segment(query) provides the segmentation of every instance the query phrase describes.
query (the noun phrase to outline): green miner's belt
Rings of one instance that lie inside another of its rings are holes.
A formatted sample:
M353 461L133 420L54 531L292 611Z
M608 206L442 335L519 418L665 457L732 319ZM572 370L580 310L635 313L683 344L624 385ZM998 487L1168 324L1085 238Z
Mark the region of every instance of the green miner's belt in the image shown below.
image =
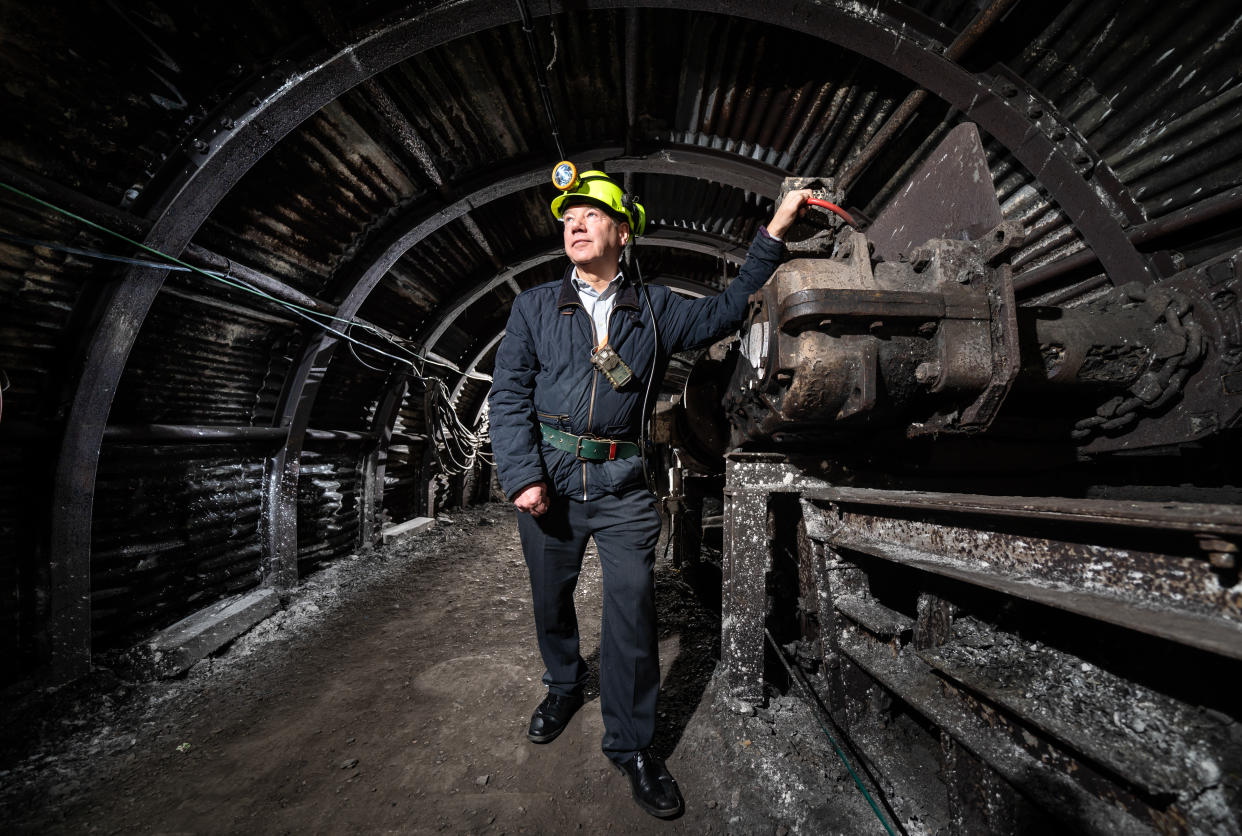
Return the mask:
M596 438L588 436L579 436L556 429L541 422L540 427L543 439L556 449L572 453L578 458L585 461L599 462L628 458L639 455L639 446L632 442L621 440Z

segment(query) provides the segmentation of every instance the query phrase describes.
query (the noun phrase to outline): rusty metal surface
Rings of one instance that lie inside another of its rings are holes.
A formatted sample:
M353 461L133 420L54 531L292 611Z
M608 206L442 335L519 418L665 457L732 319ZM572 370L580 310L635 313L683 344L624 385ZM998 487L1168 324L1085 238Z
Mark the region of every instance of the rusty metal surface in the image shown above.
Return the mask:
M723 540L721 658L734 698L753 703L763 699L765 624L769 612L766 590L766 578L772 564L773 523L769 510L771 495L778 493L796 493L802 487L823 487L823 482L807 477L784 465L781 455L739 452L727 455L725 461ZM780 471L780 486L772 486L750 478L757 472L772 475Z
M1234 832L1237 828L1237 782L1222 776L1242 759L1231 702L1218 672L1238 667L1242 629L1238 577L1207 558L1210 550L1230 545L1231 535L1202 533L1198 525L1236 531L1242 523L1239 507L1115 503L866 490L828 485L801 467L775 454L733 454L728 462L729 496L745 496L750 531L770 534L777 495L801 496L797 599L773 586L775 546L737 535L726 536L726 601L751 624L731 622L722 660L731 676L743 678L759 657L746 638L757 624L776 622L797 611L801 646L818 649L818 686L835 719L872 758L900 742L888 705L899 702L940 735L940 767L950 799L949 814L965 832L983 832L1031 804L1023 819L1044 815L1077 832ZM988 805L970 801L981 790L991 794Z
M764 447L839 441L850 433L879 426L898 427L911 437L930 434L980 432L990 426L1018 373L1021 361L1015 302L1005 256L1022 242L1022 230L1010 221L985 230L956 211L943 219L936 210L944 199L953 202L948 180L938 182L937 189L909 193L910 206L898 208L888 239L900 228L972 230L976 240L922 239L905 260L887 263L872 253L869 237L849 229L804 240L823 244L780 266L767 285L753 294L735 371L725 392L724 407L733 426L731 443ZM963 146L980 166L984 159L976 141L962 146L960 137L949 136L936 153L962 162ZM985 190L986 217L1000 217L994 196ZM979 194L973 180L954 164L948 173L966 179L964 188ZM919 215L922 207L932 226L915 226L901 218ZM805 185L805 181L790 180L789 187Z
M1209 437L1237 424L1242 413L1242 312L1237 301L1242 288L1239 266L1242 254L1235 252L1208 261L1154 286L1144 298L1144 308L1155 314L1152 330L1164 337L1153 343L1162 362L1133 385L1102 426L1124 421L1125 431L1094 437L1085 447L1092 452L1135 449Z
M751 703L763 700L764 662L764 598L765 578L770 563L768 493L726 486L723 527L725 561L722 567L721 658L726 670L731 693L736 698Z
M841 510L838 519L839 528L828 535L831 544L1025 598L1236 658L1242 658L1242 591L1231 585L1229 576L1221 577L1202 555L1195 553L1171 555L1155 552L984 529L932 520L898 518Z
M1114 526L1120 529L1152 529L1237 535L1242 534L1242 511L1235 505L1157 501L1120 501L1083 498L975 495L920 491L902 491L834 486L828 487L804 487L802 493L817 500L869 507L944 512L1036 521ZM746 484L776 489L774 478L765 474L747 474ZM780 480L786 479L782 471L777 474Z
M964 688L983 695L1029 725L1056 739L1061 746L1075 748L1090 760L1128 778L1150 796L1177 795L1196 774L1201 755L1193 750L1203 738L1219 746L1219 724L1191 707L1043 644L998 632L974 619L963 619L939 647L919 651L920 658Z
M1121 806L1115 792L1103 799L1082 785L1091 772L1090 767L1069 758L1053 758L1048 751L1029 751L1019 731L1011 728L994 713L977 707L968 695L949 689L930 672L930 667L910 654L895 655L890 645L871 642L858 629L843 628L839 642L843 658L890 692L901 696L913 709L986 762L989 769L1033 799L1045 812L1075 831L1100 834L1154 832L1151 827Z
M986 789L991 816L1010 806L1034 805L1023 820L1029 823L1045 818L1059 819L1076 832L1143 832L1142 824L1118 800L1140 809L1129 793L1102 779L1092 765L1051 747L969 692L948 686L914 650L911 642L917 626L913 614L895 611L876 599L881 589L894 590L891 582L826 544L820 537L818 521L813 515L803 520L808 535L799 546L818 589L818 614L824 658L822 692L837 721L847 725L854 741L878 764L887 750L911 746L907 739L895 744L889 734L896 736L897 716L888 708L897 700L917 713L939 739L938 751L918 756L904 769L924 769L939 756L939 767L951 803L946 814L925 803L921 809L936 821L942 815L961 832L991 832L969 821L970 809L962 810L965 797ZM909 777L900 772L883 777L899 786ZM950 631L939 645L941 653L954 639ZM957 774L963 760L974 766ZM890 729L887 734L875 734L876 727ZM919 593L920 604L930 596Z
M1242 360L1242 319L1236 304L1235 252L1153 283L1133 281L1100 292L1072 307L1016 305L1009 262L1025 238L1018 224L1007 220L987 231L972 220L972 211L993 219L1001 215L991 190L978 187L986 163L976 135L967 130L948 135L931 157L946 162L940 170L929 163L876 223L882 250L875 250L869 234L842 230L793 236L802 249L753 295L735 367L722 402L732 424L731 443L766 449L838 445L866 430L890 427L911 438L948 433L981 433L991 428L1022 368L1021 396L1007 416L1049 420L1048 434L1088 454L1161 447L1218 436L1237 422L1236 386L1231 383ZM1039 396L1058 395L1068 387L1080 389L1057 405L1041 401ZM809 185L806 178L790 178L785 189ZM949 239L916 236L947 233ZM975 199L956 200L962 191Z

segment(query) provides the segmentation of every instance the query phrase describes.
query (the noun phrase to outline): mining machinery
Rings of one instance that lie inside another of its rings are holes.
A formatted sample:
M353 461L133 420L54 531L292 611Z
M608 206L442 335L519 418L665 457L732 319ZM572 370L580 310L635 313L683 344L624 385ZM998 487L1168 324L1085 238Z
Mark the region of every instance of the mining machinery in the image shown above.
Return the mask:
M789 236L790 258L752 299L741 334L704 352L658 423L675 448L669 482L676 555L683 566L699 559L699 526L721 526L723 595L722 656L731 694L744 708L800 681L882 788L898 798L916 793L905 785L930 760L947 786L945 818L960 832L1045 832L1060 826L1090 832L1237 832L1242 749L1230 687L1242 658L1242 588L1238 584L1237 428L1242 407L1242 322L1238 308L1240 252L1224 254L1152 283L1117 275L1063 302L1050 294L1018 305L1009 257L1023 242L1022 226L1002 219L976 128L966 122L952 131L896 198L868 225L816 207ZM783 188L813 188L828 206L842 198L829 179L789 178ZM724 506L715 518L710 498L722 489Z

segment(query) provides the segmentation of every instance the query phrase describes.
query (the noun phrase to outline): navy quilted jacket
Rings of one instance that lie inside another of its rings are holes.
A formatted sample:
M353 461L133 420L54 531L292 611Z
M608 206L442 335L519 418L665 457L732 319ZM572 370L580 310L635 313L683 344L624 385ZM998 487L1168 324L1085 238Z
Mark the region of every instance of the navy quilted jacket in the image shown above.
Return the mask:
M653 362L654 346L650 316L629 276L618 292L609 321L609 344L634 372L634 379L619 392L589 363L594 341L590 318L570 280L572 264L561 279L533 287L516 297L496 358L490 395L490 433L501 488L510 499L531 483L545 481L551 494L585 499L627 491L644 483L639 457L608 462L581 462L571 453L556 450L541 440L539 421L577 435L633 440L638 437L643 394ZM648 286L665 355L708 344L738 327L745 313L747 298L770 278L783 253L783 245L762 233L757 234L737 279L720 295L690 300L677 295L664 286Z

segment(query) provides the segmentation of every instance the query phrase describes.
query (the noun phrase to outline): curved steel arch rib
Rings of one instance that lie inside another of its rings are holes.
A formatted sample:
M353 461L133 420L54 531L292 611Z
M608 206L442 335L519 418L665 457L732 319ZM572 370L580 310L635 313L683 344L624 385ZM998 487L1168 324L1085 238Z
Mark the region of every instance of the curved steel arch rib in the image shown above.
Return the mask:
M490 338L472 357L468 365L463 367L463 371L453 388L450 395L450 402L456 407L459 396L467 381L471 372L475 372L479 363L496 347L506 332L502 329Z
M685 250L719 257L736 265L742 265L746 258L748 247L733 240L709 232L673 227L668 227L637 239L635 243L639 246L648 247L658 247Z
M404 59L474 32L517 22L518 12L511 6L475 0L462 0L389 20L369 29L344 48L315 58L294 72L277 74L235 100L206 131L185 141L187 163L148 215L153 223L145 244L179 255L217 204L267 151L305 119L349 89ZM804 0L774 0L760 7L740 2L717 3L704 0L664 0L638 3L580 0L574 4L550 2L545 14L582 10L647 7L730 14L807 33L886 65L958 108L1014 153L1015 157L1039 177L1051 195L1074 220L1108 273L1136 279L1150 275L1144 262L1103 203L1057 148L981 80L939 54L944 45L916 38L884 14L860 5L823 6ZM81 366L81 375L65 423L54 479L50 544L51 601L48 628L51 645L50 679L64 682L90 670L90 546L95 474L106 420L126 360L166 272L142 268L131 271L104 299ZM297 479L296 454L283 460L290 468L278 478L282 492ZM276 572L277 584L289 578Z
M465 311L491 291L533 268L562 257L565 253L559 243L521 260L444 305L440 313L415 340L430 351L440 338ZM685 230L662 230L652 235L638 238L635 243L640 246L688 250L719 257L740 265L745 259L746 250L730 240L707 233Z
M715 292L705 288L702 284L696 281L676 276L663 276L651 283L666 286L679 295L688 296L692 298L703 298Z
M490 279L478 285L440 308L440 313L415 340L430 351L440 338L467 309L497 287L536 267L562 257L565 253L561 247L557 246L544 249L534 255L523 259L508 267Z
M494 174L460 190L462 196L453 202L430 211L422 207L389 225L389 232L357 260L363 267L347 285L340 305L343 310L356 311L394 263L424 238L473 209L499 199L547 183L548 165L540 164L497 178ZM600 163L607 172L613 174L639 173L691 177L738 188L775 200L786 173L771 165L735 154L687 147L656 148L642 156L620 156L622 149L613 145L580 150L574 156ZM659 238L661 233L654 233L650 238Z

